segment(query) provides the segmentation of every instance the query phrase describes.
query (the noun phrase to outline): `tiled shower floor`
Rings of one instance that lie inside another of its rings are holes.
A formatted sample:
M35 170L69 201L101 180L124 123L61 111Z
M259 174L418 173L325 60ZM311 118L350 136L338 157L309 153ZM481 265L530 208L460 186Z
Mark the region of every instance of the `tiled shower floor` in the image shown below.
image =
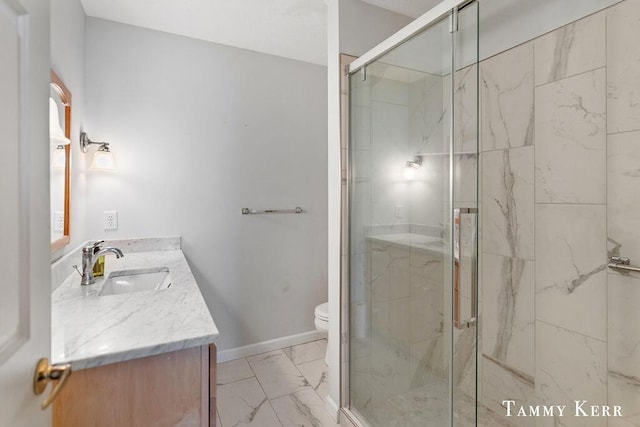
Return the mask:
M323 360L327 343L325 339L218 364L217 369L217 392L218 426L227 427L248 425L262 427L312 426L316 427L337 426L325 408L324 396L328 394L328 385L327 381L328 369Z
M449 415L448 386L443 382L432 384L391 397L380 404L369 414L364 416L372 421L374 426L395 427L441 427L449 425ZM473 399L463 394L458 394L456 398L457 403L454 412L454 426L475 427L475 403ZM478 426L487 427L506 427L510 426L503 419L481 405L478 409Z
M324 398L328 392L328 369L323 359L326 351L326 339L218 364L217 369L217 393L218 413L217 426L228 427L238 426L277 427L302 426L315 427L337 426L325 408ZM429 379L429 385L390 397L374 408L367 408L362 416L377 426L392 427L441 427L447 425L449 407L445 382L437 382L434 377ZM468 408L454 411L455 424L461 426L474 426L474 401L464 395L456 396L459 403L458 408ZM489 427L507 426L502 418L480 406L478 413L478 425Z

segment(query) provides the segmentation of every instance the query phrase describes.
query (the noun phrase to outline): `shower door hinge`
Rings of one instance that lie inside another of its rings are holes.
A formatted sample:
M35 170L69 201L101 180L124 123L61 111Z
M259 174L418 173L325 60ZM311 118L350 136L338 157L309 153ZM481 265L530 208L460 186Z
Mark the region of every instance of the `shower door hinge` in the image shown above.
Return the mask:
M450 33L457 32L459 28L458 25L458 8L455 8L451 10L451 11L449 19L449 31Z

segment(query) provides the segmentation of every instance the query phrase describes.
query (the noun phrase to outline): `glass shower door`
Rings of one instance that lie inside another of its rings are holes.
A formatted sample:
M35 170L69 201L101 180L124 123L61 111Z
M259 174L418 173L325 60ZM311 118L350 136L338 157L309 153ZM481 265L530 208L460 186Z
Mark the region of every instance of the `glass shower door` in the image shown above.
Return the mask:
M474 3L458 13L445 17L349 77L349 348L348 378L349 408L364 425L389 427L475 425L476 420L477 232L477 7Z

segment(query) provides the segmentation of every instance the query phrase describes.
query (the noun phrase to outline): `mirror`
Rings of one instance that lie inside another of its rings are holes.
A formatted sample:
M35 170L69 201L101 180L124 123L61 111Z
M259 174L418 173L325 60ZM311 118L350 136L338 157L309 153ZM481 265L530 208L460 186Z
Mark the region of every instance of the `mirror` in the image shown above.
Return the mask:
M49 102L50 108L50 203L51 251L55 252L68 244L70 240L69 233L69 220L70 200L69 196L70 178L70 146L71 124L71 93L56 73L52 69L51 73L50 98Z

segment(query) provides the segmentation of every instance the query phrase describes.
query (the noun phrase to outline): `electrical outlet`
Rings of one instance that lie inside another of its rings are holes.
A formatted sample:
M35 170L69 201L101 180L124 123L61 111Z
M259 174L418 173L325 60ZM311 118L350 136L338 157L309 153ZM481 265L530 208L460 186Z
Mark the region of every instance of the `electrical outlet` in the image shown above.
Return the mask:
M118 228L118 211L104 211L104 230L117 230Z
M56 211L54 212L53 221L53 230L57 232L61 232L64 231L64 213L61 211Z

